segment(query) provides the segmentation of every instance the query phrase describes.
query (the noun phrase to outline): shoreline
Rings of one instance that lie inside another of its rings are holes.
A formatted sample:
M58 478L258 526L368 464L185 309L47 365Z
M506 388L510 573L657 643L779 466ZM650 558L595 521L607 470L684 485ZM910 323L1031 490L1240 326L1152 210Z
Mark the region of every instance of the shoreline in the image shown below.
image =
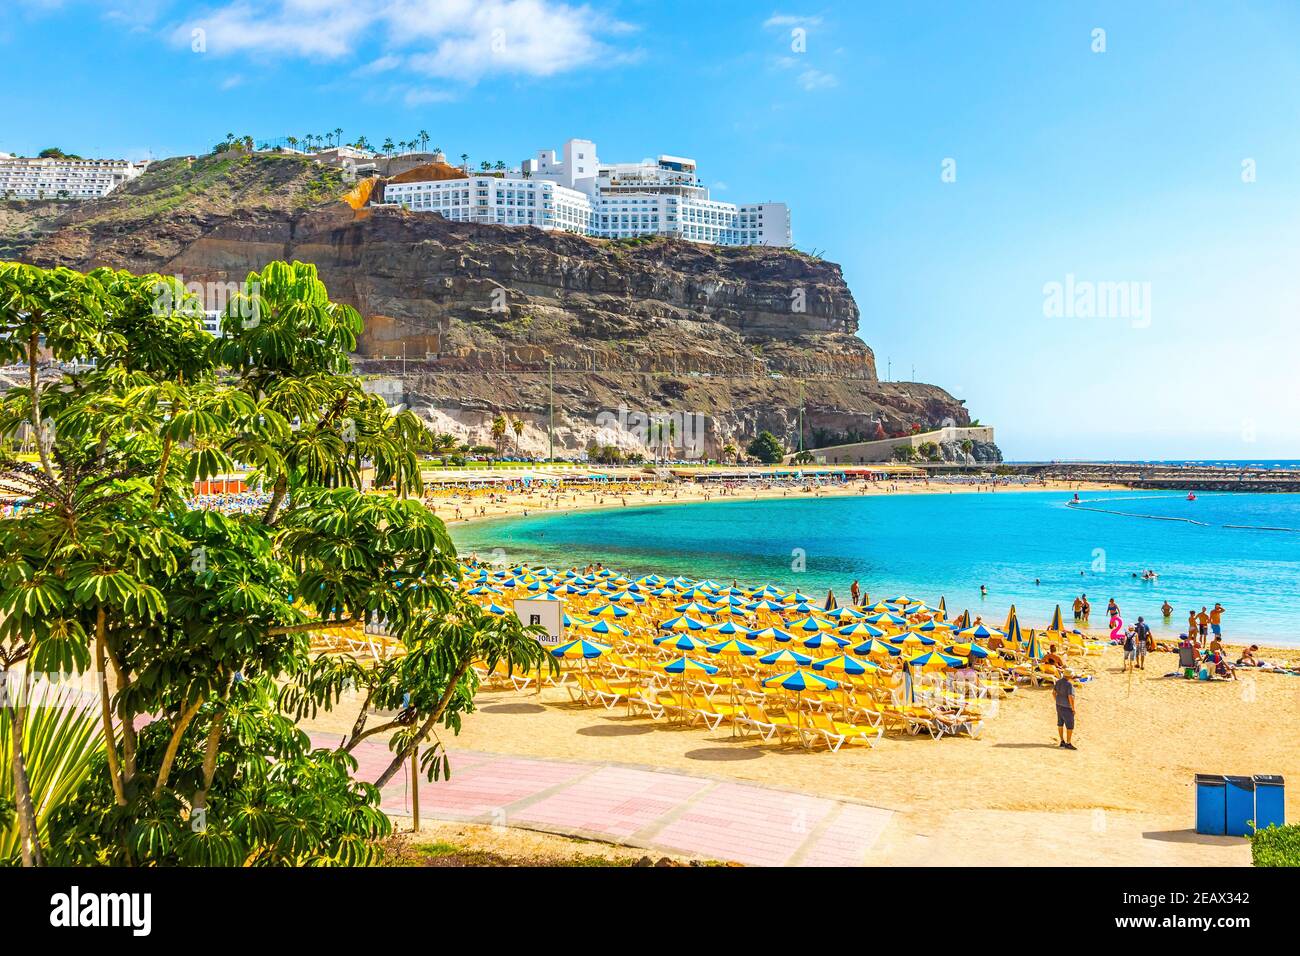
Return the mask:
M473 507L486 509L486 514L467 513L458 519L447 514L447 499L455 500L454 495L435 501L435 511L454 535L455 529L473 524L481 527L501 521L575 513L592 513L612 509L729 502L900 495L981 494L1059 491L1066 493L1129 490L1125 486L1100 482L1067 482L1052 480L1027 484L996 485L996 492L986 482L948 487L942 482L896 482L852 483L846 486L805 490L801 488L771 488L734 490L724 493L722 489L690 485L650 489L574 491L562 495L558 503L540 493L494 491L478 497L504 500L475 502ZM1268 637L1242 637L1229 634L1223 642L1235 661L1246 648L1255 644L1263 657L1279 657L1291 662L1300 652L1300 645L1279 644ZM1109 625L1073 621L1067 601L1060 602L1067 624L1074 625L1090 637L1109 642ZM1176 614L1168 624L1160 617L1147 617L1174 631L1180 631ZM1018 594L1009 603L1020 605L1031 595ZM692 569L691 574L709 576L708 568ZM1157 640L1176 641L1175 635L1159 634ZM988 622L1000 628L1001 620Z

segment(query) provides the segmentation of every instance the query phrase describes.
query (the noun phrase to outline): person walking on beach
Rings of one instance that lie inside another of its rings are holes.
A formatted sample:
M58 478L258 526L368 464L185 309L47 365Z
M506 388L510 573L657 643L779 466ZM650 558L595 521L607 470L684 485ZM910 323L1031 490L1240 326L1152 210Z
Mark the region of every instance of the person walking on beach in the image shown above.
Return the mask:
M1069 674L1062 670L1053 684L1053 689L1058 725L1059 747L1072 750L1078 749L1072 744L1072 736L1075 725L1076 710L1075 705L1075 690Z
M861 592L858 580L855 579L852 583L850 590L852 605L856 607L860 605Z
M1107 617L1111 618L1119 616L1119 606L1113 597L1108 601L1107 610Z
M1139 669L1145 669L1145 657L1148 650L1151 632L1143 617L1139 616L1134 629L1135 666Z

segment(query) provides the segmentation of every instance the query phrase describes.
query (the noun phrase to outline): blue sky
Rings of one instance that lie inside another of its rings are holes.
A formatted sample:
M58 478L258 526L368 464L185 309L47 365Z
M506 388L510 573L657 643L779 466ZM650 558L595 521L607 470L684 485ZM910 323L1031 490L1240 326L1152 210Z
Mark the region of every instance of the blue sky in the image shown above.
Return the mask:
M422 129L451 155L511 162L576 135L597 141L602 159L632 160L664 152L695 157L718 199L790 202L796 244L841 263L862 312L861 335L876 351L881 373L940 384L967 401L973 415L995 426L1007 457L1300 457L1300 7L1293 3L873 2L776 3L621 0L587 6L526 0L224 0L202 5L150 0L9 0L0 38L6 68L0 150L27 154L51 144L84 154L158 157L205 150L230 131L265 138L345 129L344 137L409 139ZM1107 282L1134 295L1093 318L1081 306L1052 314L1046 289L1069 282L1073 291Z

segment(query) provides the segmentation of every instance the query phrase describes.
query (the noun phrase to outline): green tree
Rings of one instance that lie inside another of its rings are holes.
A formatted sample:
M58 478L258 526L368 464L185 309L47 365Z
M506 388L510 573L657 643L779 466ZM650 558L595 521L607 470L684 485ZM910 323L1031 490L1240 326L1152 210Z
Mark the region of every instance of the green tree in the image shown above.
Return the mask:
M520 440L525 429L525 423L520 419L514 419L511 423L511 427L515 437L515 447L516 455L518 455L520 450Z
M773 464L781 462L785 453L784 448L780 442L771 432L763 430L747 445L747 453L752 457L766 464Z
M494 443L496 454L500 455L503 441L508 430L508 425L506 417L502 414L498 413L491 422L491 433Z
M50 816L44 849L24 749L25 703L1 702L12 733L9 769L24 863L265 865L354 864L372 859L375 838L388 830L374 785L352 779L357 763L343 750L318 749L278 708L279 688L302 680L311 696L311 635L382 620L405 652L422 655L427 667L401 673L405 692L422 701L448 694L447 705L420 710L420 723L393 745L409 755L440 725L455 730L472 703L474 678L459 666L465 646L494 641L511 665L533 666L545 652L516 620L494 623L488 638L476 632L483 622L448 583L458 574L454 549L441 523L410 494L421 491L417 451L427 443L425 426L408 410L393 414L351 374L348 358L362 325L354 309L331 302L312 265L273 263L250 277L226 309L220 340L203 332L199 309L177 280L101 269L87 274L0 264L0 362L27 361L29 379L0 398L0 434L33 433L37 462L0 458L0 489L29 503L0 526L0 644L6 669L98 674L103 746L84 785ZM188 509L193 482L231 471L238 463L252 468L249 481L271 491L266 511L242 516ZM60 361L94 358L95 367L48 382L36 374L45 353ZM395 495L361 494L364 467Z

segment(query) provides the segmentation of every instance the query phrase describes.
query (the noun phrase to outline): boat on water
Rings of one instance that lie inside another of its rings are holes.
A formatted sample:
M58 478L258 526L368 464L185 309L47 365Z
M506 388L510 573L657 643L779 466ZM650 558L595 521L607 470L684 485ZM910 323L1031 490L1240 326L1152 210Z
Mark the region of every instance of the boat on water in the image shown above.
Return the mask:
M1187 496L1186 495L1186 500L1191 501L1195 501L1197 496L1196 497L1195 493L1189 492Z

